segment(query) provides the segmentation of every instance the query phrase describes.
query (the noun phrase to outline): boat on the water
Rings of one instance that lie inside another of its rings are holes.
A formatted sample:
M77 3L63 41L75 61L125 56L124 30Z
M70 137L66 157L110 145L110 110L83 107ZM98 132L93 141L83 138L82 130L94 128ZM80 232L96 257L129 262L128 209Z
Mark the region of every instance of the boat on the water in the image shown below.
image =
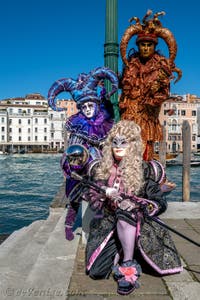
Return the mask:
M166 160L166 166L182 166L183 164L183 156L184 155L180 154L176 157L177 158L171 159ZM193 167L199 167L200 165L200 160L194 157L194 154L192 154L190 162L190 166Z
M173 160L170 160L166 161L166 166L181 166L184 164L180 161L178 161L171 159ZM191 161L190 164L191 167L199 167L200 165L200 161Z
M194 156L200 156L200 152L196 152L195 154L194 152Z

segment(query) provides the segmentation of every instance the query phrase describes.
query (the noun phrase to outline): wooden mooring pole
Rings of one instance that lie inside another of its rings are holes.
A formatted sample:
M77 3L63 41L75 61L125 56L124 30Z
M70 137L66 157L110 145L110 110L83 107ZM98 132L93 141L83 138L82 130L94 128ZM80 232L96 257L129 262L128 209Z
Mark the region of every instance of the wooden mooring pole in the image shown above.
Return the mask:
M182 179L182 200L183 202L190 201L190 172L191 164L190 166L191 158L191 129L188 121L184 120L182 126L182 130L183 150L183 160Z
M164 168L166 168L166 130L165 126L162 126L163 138L163 139L159 144L159 159Z

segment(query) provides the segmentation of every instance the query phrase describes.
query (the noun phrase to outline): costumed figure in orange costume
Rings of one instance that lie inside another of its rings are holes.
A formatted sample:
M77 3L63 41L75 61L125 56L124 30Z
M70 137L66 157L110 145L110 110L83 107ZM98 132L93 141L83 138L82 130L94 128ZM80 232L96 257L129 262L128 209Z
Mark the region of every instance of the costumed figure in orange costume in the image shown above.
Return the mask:
M144 146L144 160L149 160L153 159L154 146L154 142L162 140L162 128L159 121L159 115L162 103L165 102L170 95L170 81L175 78L173 74L175 71L178 75L175 81L176 83L182 76L181 70L176 67L174 63L177 51L177 46L176 41L173 35L168 29L163 27L158 17L165 14L164 12L155 13L152 19L149 18L153 11L148 10L141 23L137 17L133 17L130 21L134 20L137 22L133 25L130 25L125 32L121 40L120 49L122 60L124 64L123 72L120 81L120 87L122 91L119 104L121 119L132 120L136 122L141 128L141 133ZM155 49L159 38L163 39L167 44L169 51L169 59L159 54ZM138 47L138 51L131 49L128 55L126 54L129 41L135 35L137 35L136 43Z

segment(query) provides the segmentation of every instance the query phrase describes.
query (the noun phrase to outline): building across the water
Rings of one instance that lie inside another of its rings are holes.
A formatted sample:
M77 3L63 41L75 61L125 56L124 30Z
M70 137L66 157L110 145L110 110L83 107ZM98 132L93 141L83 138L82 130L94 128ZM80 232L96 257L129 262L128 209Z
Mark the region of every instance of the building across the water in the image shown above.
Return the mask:
M65 136L65 126L66 118L77 112L76 103L72 100L69 99L65 100L57 100L58 106L63 107L64 111L53 111L48 105L47 99L38 93L34 93L22 97L6 99L0 101L0 151L10 153L36 152L55 151L63 151L65 146L64 144Z
M5 99L0 101L0 152L16 153L30 152L63 151L66 147L65 143L66 137L65 125L66 119L77 112L76 103L70 99L57 99L57 105L63 108L63 111L53 111L48 105L47 99L38 93L34 93L21 97ZM187 94L183 96L177 95L173 95L162 105L160 113L160 123L165 128L166 138L167 153L173 153L182 152L182 126L184 119L189 122L191 129L191 152L197 152L200 147L200 98L194 95ZM157 144L155 149L157 149Z
M176 95L172 95L167 101L163 103L160 114L160 122L163 126L165 130L166 134L166 139L167 153L171 153L182 152L182 125L185 120L189 123L191 130L191 151L196 153L199 148L200 144L200 98L194 95L187 94L183 96Z

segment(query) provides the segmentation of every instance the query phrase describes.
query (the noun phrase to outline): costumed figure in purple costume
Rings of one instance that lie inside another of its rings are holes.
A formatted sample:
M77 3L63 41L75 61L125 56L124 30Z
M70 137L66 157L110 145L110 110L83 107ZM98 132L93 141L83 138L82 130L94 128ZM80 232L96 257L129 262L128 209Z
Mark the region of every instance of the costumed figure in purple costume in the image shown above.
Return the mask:
M71 78L64 78L56 81L49 90L48 97L49 105L55 110L59 110L61 109L56 107L55 99L58 94L64 91L69 92L76 103L79 110L79 112L68 119L66 123L67 139L67 148L61 160L61 166L66 177L66 195L69 201L68 209L65 222L65 231L67 240L72 240L74 237L73 228L82 198L82 186L79 181L71 177L71 172L74 171L82 175L91 176L92 170L101 157L101 147L109 131L112 127L114 121L110 113L107 109L107 104L109 101L110 96L116 92L118 88L118 79L116 74L110 69L106 67L99 67L92 71L88 74L84 73L79 74L78 78L75 80ZM105 78L111 82L111 90L108 94L103 86L101 89L100 85Z
M117 282L117 290L120 295L129 295L134 289L139 287L139 283L138 279L142 272L140 260L142 257L159 275L167 275L177 273L182 271L181 261L173 241L168 231L153 220L152 216L157 217L167 209L167 204L159 185L160 176L156 176L151 172L152 168L148 166L149 162L143 161L143 145L141 137L141 129L134 121L122 120L112 126L107 137L102 152L102 159L98 167L95 171L94 180L97 186L101 188L102 192L92 186L84 195L85 199L89 199L92 210L104 208L104 214L102 218L95 218L91 221L89 237L87 242L86 251L86 271L89 276L94 279L99 279L108 278L111 272Z

